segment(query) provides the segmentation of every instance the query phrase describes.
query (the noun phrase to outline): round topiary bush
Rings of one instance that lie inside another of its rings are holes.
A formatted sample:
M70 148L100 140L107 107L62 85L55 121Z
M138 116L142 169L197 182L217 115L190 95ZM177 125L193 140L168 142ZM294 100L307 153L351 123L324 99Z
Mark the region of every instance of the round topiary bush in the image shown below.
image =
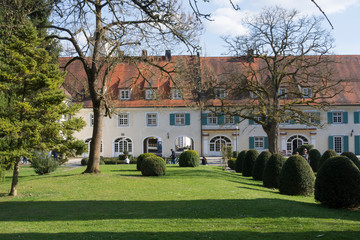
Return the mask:
M279 189L280 193L288 195L298 195L309 196L313 193L314 189L315 176L310 166L305 159L301 156L293 155L287 159L282 168L279 181Z
M320 160L318 167L318 171L322 165L323 165L326 160L332 157L338 156L338 154L333 150L326 150L321 157Z
M88 161L88 158L82 158L81 160L81 164L82 166L86 166Z
M279 181L281 170L286 160L281 154L276 153L271 156L267 162L264 169L263 178L263 185L268 188L278 188L279 184Z
M162 158L155 155L151 156L149 156L145 158L142 160L141 171L143 176L162 176L166 174L166 167L165 160Z
M321 153L316 149L311 149L309 152L309 157L310 165L313 171L316 172L318 171L318 167L320 162L321 157Z
M144 153L142 154L141 154L138 156L136 164L137 164L137 170L140 171L141 171L141 165L143 160L147 157L152 156L156 156L155 154L151 153Z
M260 153L260 154L257 158L254 164L253 169L252 175L253 179L257 180L262 181L263 177L264 169L267 162L271 156L272 154L268 151L264 151Z
M356 155L354 153L350 152L344 152L340 155L342 156L346 156L347 157L360 169L360 162Z
M183 152L179 157L179 166L182 167L195 167L199 166L200 162L200 158L198 153L196 151L192 150L190 150Z
M360 171L350 159L344 156L340 156L334 157L328 159L318 171L315 183L315 200L320 202L326 206L333 208L351 208L360 206Z
M237 173L241 173L242 171L243 161L245 158L245 156L247 152L247 150L244 150L239 153L235 162L235 169L234 169Z
M232 158L228 160L228 167L233 170L235 169L235 164L236 158Z
M254 149L250 149L252 150L248 150L243 161L243 163L242 172L243 176L247 177L251 177L252 175L253 167L256 160L256 159L259 155L258 151Z

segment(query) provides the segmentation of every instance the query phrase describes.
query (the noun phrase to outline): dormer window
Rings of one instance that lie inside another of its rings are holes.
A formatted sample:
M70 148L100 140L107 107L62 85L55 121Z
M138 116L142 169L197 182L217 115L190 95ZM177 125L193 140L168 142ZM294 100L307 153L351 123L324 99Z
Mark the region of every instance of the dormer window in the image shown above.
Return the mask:
M145 93L145 99L148 100L156 100L156 91L153 89L147 89Z
M130 100L130 90L128 89L122 89L124 90L120 90L120 100Z
M219 99L225 98L226 94L225 89L221 88L217 88L216 90L215 88L215 96L218 100Z
M172 99L182 99L182 97L181 93L179 89L172 89Z
M308 87L304 87L306 88L302 88L302 92L303 98L311 98L312 96L312 89Z

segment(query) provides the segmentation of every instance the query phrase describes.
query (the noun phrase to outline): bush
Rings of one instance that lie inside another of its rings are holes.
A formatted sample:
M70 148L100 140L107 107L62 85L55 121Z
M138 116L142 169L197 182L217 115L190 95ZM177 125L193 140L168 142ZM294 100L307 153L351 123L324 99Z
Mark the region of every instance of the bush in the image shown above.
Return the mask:
M122 154L118 156L118 158L120 161L124 161L126 158L127 155L131 163L132 160L133 162L133 155L129 154Z
M106 165L112 165L117 164L124 163L124 161L121 161L117 158L119 157L105 157L103 160Z
M258 157L259 154L257 150L253 149L249 150L248 150L243 161L243 163L242 172L243 176L247 177L251 177L252 175L253 167L257 157Z
M166 167L165 160L162 158L155 155L151 156L148 156L143 159L141 165L141 171L143 176L162 176L166 174Z
M309 152L309 159L310 165L313 171L316 172L318 171L318 167L320 162L321 157L321 153L316 149L311 149Z
M235 170L237 173L241 173L242 171L243 162L245 158L245 156L247 152L247 150L244 150L239 153L235 163Z
M293 155L287 159L282 168L279 181L279 189L280 193L288 195L298 195L309 196L313 193L314 189L315 176L310 166L304 158L300 156Z
M336 156L328 159L322 166L318 171L315 183L315 200L320 202L326 206L333 208L349 208L358 207L360 204L360 171L350 159L344 156Z
M321 157L320 160L318 167L318 171L319 170L326 160L330 158L330 157L334 157L339 155L333 150L326 150Z
M137 170L140 171L141 171L141 165L143 160L147 157L152 156L156 156L155 154L151 153L142 153L144 154L140 154L137 158Z
M200 162L200 158L198 153L196 151L192 150L190 150L183 152L179 157L179 166L182 167L195 167L199 166Z
M58 166L58 162L54 159L42 153L35 153L32 159L31 160L31 165L30 165L38 175L41 175L48 174L56 170Z
M236 158L232 158L228 160L228 167L233 170L235 169L235 166Z
M267 162L264 169L263 178L263 184L265 187L272 188L278 188L281 170L286 160L281 154L276 153L271 156Z
M262 151L258 157L257 157L253 167L252 175L253 179L257 180L262 181L263 177L264 169L267 162L268 161L272 154L268 151Z
M239 153L238 151L233 151L232 158L235 158L236 159Z
M347 157L360 169L360 162L356 155L354 153L350 152L344 152L340 155L342 156L346 156Z

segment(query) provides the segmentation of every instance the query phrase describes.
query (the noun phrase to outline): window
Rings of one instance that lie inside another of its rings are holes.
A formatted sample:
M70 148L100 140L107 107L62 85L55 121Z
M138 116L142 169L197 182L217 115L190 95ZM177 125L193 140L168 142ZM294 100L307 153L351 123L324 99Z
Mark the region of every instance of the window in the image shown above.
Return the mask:
M179 113L175 114L175 125L185 125L185 114L183 113Z
M94 115L92 114L90 114L90 120L89 121L90 127L93 127L94 123Z
M287 97L286 91L287 92L286 88L280 88L279 92L280 91L279 93L280 99L286 99Z
M225 124L234 124L235 123L234 118L235 117L226 115L225 118Z
M343 112L333 112L332 115L332 122L335 123L343 123Z
M312 96L312 89L308 87L304 88L302 88L303 99L304 98L311 98Z
M334 136L333 139L334 143L333 141L334 147L334 151L338 153L342 153L343 151L343 137L341 136Z
M250 98L254 99L258 98L258 95L255 93L251 91L250 92Z
M218 120L217 116L213 113L208 113L207 118L207 123L210 125L214 125L218 124L217 121Z
M319 124L320 122L320 113L318 112L308 112L309 119L308 121L312 124Z
M89 154L91 145L91 140L93 139L89 138L84 141L85 143L88 147L88 153L86 154ZM103 144L101 140L100 152L102 153L103 148Z
M265 145L264 137L254 137L254 145L255 149L264 149Z
M128 138L122 137L121 138L117 138L114 142L114 150L115 156L119 154L124 152L125 151L132 152L132 140Z
M147 89L146 92L145 99L150 100L156 100L156 91L153 89Z
M223 145L224 146L231 146L231 141L228 137L224 136L219 136L212 138L210 141L210 151L213 152L220 152Z
M146 116L146 125L150 127L157 126L157 113L147 113Z
M219 99L220 98L225 98L226 95L225 90L226 89L218 88L220 89L215 89L215 97Z
M179 89L172 89L172 99L182 99L182 97L181 93Z
M118 127L130 126L129 125L129 114L127 113L122 113L118 115Z
M130 100L130 90L120 90L120 100Z

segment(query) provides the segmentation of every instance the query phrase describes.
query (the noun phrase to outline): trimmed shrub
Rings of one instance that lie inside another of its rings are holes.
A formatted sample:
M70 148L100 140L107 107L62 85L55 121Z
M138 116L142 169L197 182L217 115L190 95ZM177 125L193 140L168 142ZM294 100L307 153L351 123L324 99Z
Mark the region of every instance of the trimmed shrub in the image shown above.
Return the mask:
M228 160L228 167L233 170L235 169L235 166L236 158L232 158Z
M324 205L333 208L351 208L360 206L360 171L350 159L344 156L336 156L328 159L322 166L318 171L315 183L315 200L319 201Z
M233 151L232 158L235 158L236 159L239 153L238 151Z
M166 174L166 167L165 160L158 156L154 155L152 156L148 156L143 159L141 165L141 171L143 176L162 176Z
M263 176L263 185L268 188L278 188L281 170L286 160L281 154L280 154L275 153L270 157L265 166Z
M297 195L310 196L314 190L315 176L310 166L304 158L300 156L293 155L288 158L284 164L281 171L279 182L279 189L280 193L288 195Z
M179 157L179 166L182 167L196 167L200 165L200 159L199 155L196 151L192 150L190 150L183 152Z
M243 176L247 177L251 177L252 175L253 167L256 160L256 159L259 155L258 151L254 149L249 149L251 150L248 150L243 161L243 165L242 172Z
M318 171L318 167L320 162L321 157L321 153L316 149L311 149L309 152L309 159L310 165L313 171L316 172Z
M262 181L263 177L264 169L267 162L271 156L272 154L268 151L264 151L260 153L260 154L257 158L254 164L253 169L252 175L253 179L257 180Z
M320 160L318 167L318 171L319 170L326 160L330 158L330 157L334 157L339 155L333 150L326 150L321 157Z
M86 166L88 161L88 158L82 158L81 160L81 164L82 166Z
M136 162L137 166L137 170L140 171L141 171L141 169L142 161L147 157L152 156L156 156L155 154L151 153L142 153L144 154L140 154L137 158L137 164Z
M243 161L245 158L245 156L247 152L247 150L244 150L240 152L237 157L235 164L235 170L237 173L241 173L242 171Z
M40 175L48 174L56 170L58 166L58 162L54 159L42 153L35 153L35 154L31 160L31 164L30 167L34 168L35 174L36 172L39 176Z
M340 155L342 156L346 156L347 157L360 169L360 162L356 155L354 153L350 152L344 152Z

